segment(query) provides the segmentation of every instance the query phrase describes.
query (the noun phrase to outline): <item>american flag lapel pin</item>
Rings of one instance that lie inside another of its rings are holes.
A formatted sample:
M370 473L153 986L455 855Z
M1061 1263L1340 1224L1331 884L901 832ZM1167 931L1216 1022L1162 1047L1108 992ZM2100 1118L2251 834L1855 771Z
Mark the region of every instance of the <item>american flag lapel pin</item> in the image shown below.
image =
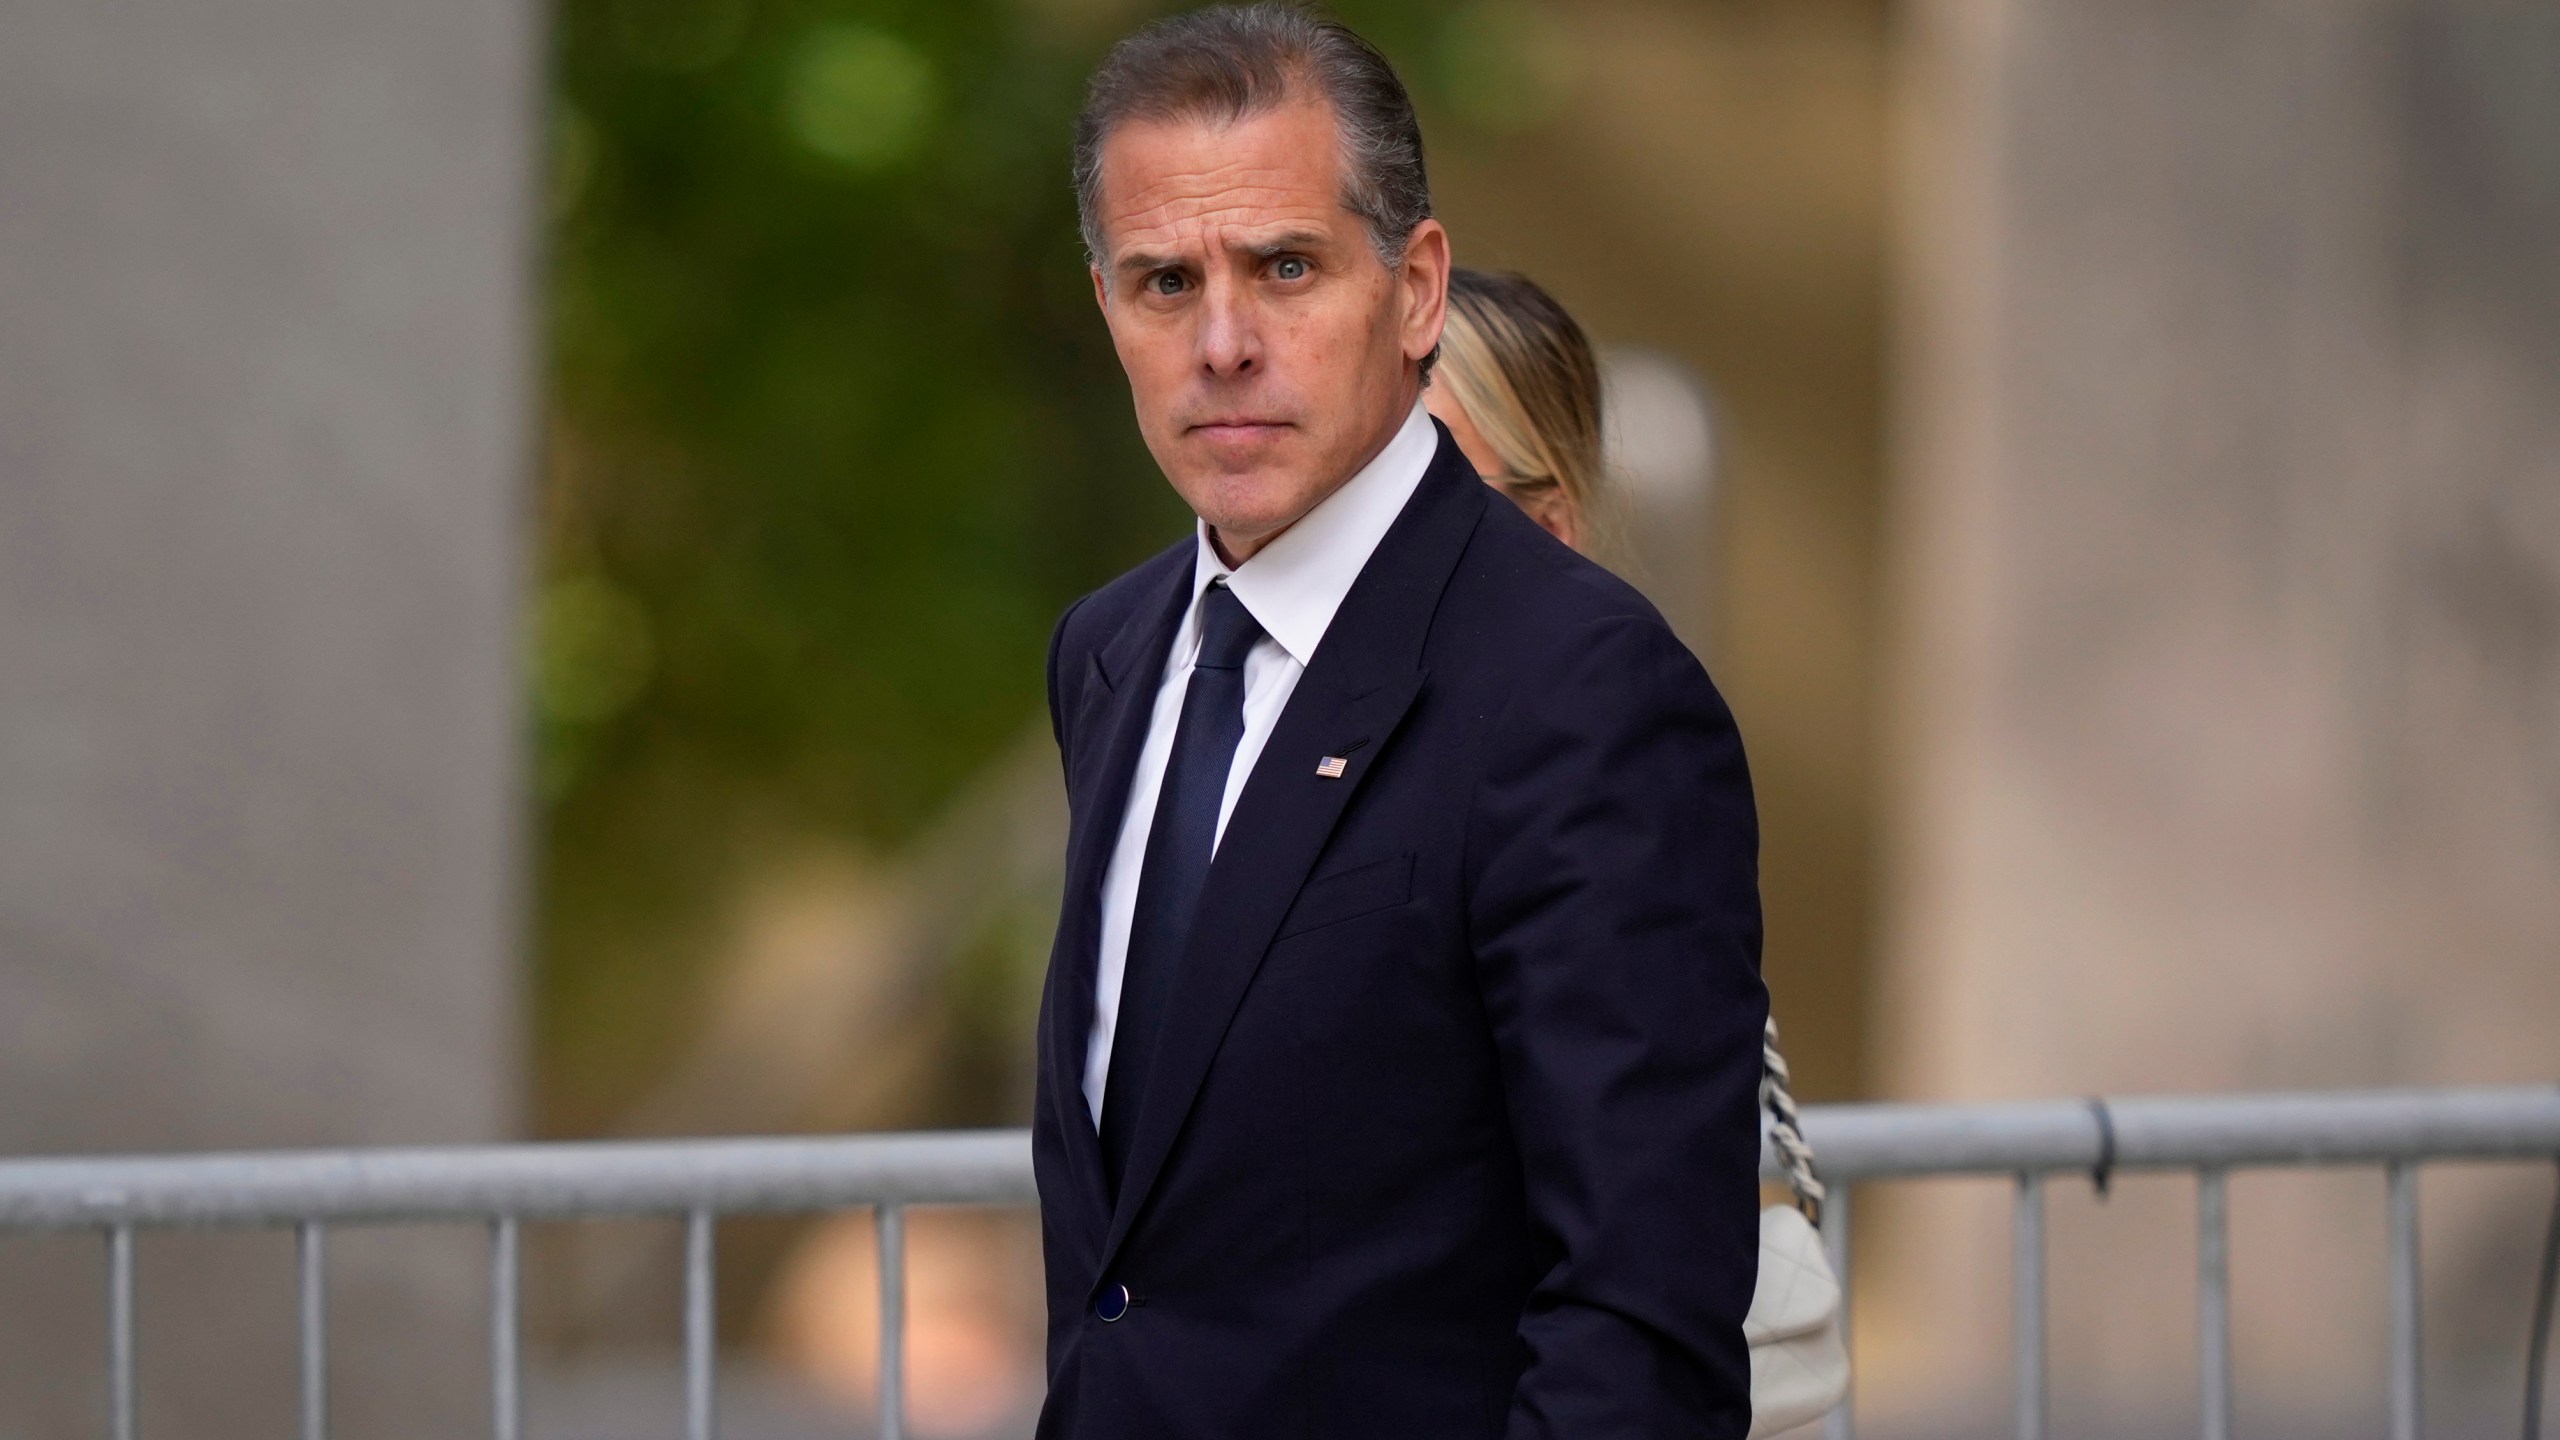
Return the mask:
M1321 758L1316 768L1316 775L1321 778L1339 779L1344 777L1348 761L1346 756L1329 756Z

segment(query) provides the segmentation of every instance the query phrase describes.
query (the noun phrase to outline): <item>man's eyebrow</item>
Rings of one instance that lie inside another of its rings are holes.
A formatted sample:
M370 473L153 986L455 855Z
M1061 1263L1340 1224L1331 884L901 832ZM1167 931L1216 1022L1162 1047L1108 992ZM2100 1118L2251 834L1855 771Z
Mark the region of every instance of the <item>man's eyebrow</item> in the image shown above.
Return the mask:
M1242 248L1246 254L1258 260L1267 260L1285 254L1322 249L1328 242L1328 237L1320 230L1303 229L1288 231ZM1134 251L1117 258L1112 267L1115 272L1126 274L1144 274L1180 266L1181 261L1175 257L1147 251Z
M1123 255L1114 262L1113 270L1126 274L1149 273L1159 270L1176 267L1179 262L1172 257L1144 251L1136 251Z
M1311 230L1289 231L1247 248L1247 253L1258 259L1268 260L1283 254L1302 252L1322 248L1329 238L1320 232Z

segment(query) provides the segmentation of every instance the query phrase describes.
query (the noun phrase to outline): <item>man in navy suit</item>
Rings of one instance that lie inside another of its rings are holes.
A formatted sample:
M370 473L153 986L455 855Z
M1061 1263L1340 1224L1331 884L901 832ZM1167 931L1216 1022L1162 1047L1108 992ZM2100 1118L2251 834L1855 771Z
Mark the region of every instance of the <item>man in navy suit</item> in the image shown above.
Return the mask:
M1096 290L1153 456L1200 520L1195 534L1070 608L1056 630L1047 680L1072 808L1065 898L1042 1007L1035 1143L1050 1311L1044 1438L1098 1440L1736 1437L1751 1422L1743 1319L1754 1288L1760 985L1755 811L1735 723L1705 673L1643 598L1495 497L1419 403L1441 327L1450 243L1430 212L1418 127L1393 70L1349 30L1281 5L1181 15L1125 39L1098 68L1079 128L1076 172Z

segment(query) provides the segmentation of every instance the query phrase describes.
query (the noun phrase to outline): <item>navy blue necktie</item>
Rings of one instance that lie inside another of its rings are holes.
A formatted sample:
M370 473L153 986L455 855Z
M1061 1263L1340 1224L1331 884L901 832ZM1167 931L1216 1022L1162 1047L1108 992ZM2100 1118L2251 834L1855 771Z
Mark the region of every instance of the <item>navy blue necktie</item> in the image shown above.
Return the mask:
M1100 1140L1107 1174L1115 1197L1123 1175L1179 958L1187 941L1215 847L1218 818L1233 759L1244 730L1244 663L1263 630L1224 583L1216 583L1203 595L1200 646L1187 686L1142 863L1122 979L1100 1123Z

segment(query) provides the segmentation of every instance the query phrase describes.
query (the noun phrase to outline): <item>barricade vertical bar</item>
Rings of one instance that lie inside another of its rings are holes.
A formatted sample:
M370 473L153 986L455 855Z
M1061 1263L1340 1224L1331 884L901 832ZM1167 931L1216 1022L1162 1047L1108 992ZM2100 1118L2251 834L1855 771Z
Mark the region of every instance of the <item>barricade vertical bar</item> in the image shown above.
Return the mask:
M712 1440L715 1434L714 1217L710 1211L698 1209L688 1215L685 1254L685 1375L687 1440Z
M1838 1328L1844 1349L1854 1355L1851 1327L1851 1190L1845 1181L1833 1182L1822 1205L1822 1230L1831 1265L1841 1288ZM1824 1440L1854 1440L1854 1421L1852 1412L1856 1367L1851 1365L1851 1389L1824 1419Z
M2018 1440L2044 1440L2046 1415L2044 1191L2042 1177L2032 1172L2019 1173L2013 1215L2014 1266L2015 1432Z
M319 1222L305 1219L297 1227L301 1372L300 1379L300 1440L326 1440L327 1370L325 1287L325 1230Z
M903 1207L885 1203L876 1208L881 1307L880 1346L880 1440L904 1440L904 1369L906 1329L906 1254Z
M2419 1264L2417 1245L2417 1171L2412 1161L2393 1161L2387 1168L2390 1286L2390 1338L2389 1393L2391 1440L2419 1440L2422 1430L2420 1387Z
M111 1440L136 1440L134 1227L120 1224L109 1228L109 1379Z
M520 1365L520 1228L515 1216L500 1216L492 1222L491 1253L491 1312L490 1345L492 1423L493 1440L518 1440L521 1428Z
M2233 1402L2229 1291L2227 1171L2211 1167L2198 1171L2199 1253L2198 1302L2200 1432L2203 1440L2232 1440Z

